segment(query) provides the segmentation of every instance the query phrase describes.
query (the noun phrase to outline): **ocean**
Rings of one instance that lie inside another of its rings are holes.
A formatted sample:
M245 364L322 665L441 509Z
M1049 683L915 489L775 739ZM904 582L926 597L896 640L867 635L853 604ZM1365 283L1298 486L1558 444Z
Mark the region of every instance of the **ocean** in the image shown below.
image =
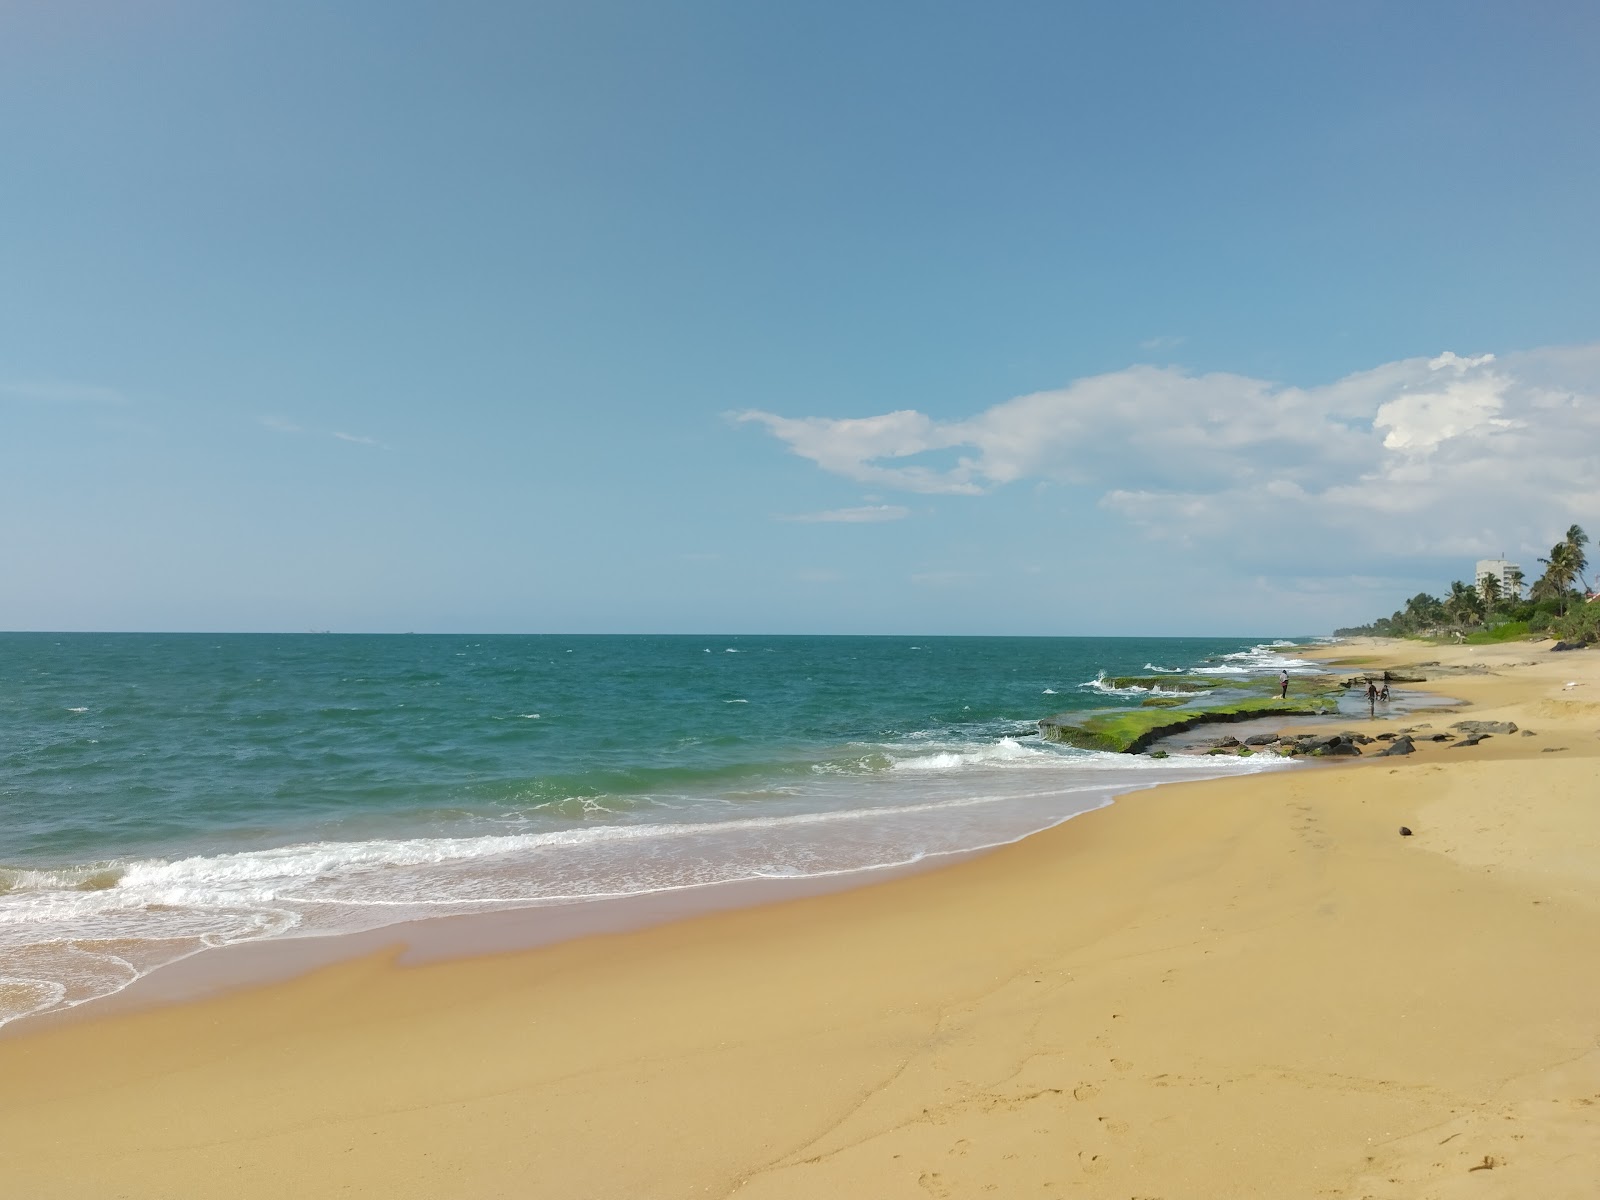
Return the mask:
M1197 668L1219 679L1315 669L1263 638L1171 639L729 636L457 636L0 634L0 1023L108 995L160 966L211 947L258 939L356 932L421 917L581 902L731 881L866 872L1010 842L1157 782L1289 768L1279 760L1103 755L1042 743L1034 722L1055 712L1125 703L1100 678Z

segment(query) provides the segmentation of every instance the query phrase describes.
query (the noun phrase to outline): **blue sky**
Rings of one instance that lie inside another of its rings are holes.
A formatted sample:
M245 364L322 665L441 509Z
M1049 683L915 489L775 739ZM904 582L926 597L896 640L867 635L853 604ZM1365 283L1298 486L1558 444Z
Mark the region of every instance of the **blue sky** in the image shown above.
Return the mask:
M1591 5L455 3L23 2L0 10L0 628L1134 634L1313 632L1377 615L1503 551L1529 565L1573 521L1600 526L1600 177L1598 11Z

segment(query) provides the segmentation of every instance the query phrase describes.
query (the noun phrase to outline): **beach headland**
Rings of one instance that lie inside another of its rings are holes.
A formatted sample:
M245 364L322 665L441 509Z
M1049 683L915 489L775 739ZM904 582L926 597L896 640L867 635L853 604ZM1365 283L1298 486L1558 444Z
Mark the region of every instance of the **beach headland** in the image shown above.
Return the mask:
M1473 746L1418 740L1415 753L1148 789L1018 843L948 867L859 888L521 950L401 966L397 947L208 999L86 1018L0 1039L0 1152L9 1191L26 1197L181 1196L918 1197L1073 1195L1096 1197L1589 1197L1600 1171L1600 804L1600 655L1525 644L1439 648L1364 640L1313 652L1349 672L1425 662L1487 670L1422 682L1461 702L1461 712L1405 718L1443 731L1463 719L1517 724ZM1391 732L1396 721L1349 721L1356 732Z

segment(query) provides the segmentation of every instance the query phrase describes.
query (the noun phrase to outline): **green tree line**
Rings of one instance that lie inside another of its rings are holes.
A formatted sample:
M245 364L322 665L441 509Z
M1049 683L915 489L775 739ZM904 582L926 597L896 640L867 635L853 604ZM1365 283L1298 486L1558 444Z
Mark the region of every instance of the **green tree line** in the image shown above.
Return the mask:
M1545 557L1538 558L1544 570L1523 595L1525 577L1519 568L1508 569L1504 583L1495 575L1487 574L1473 584L1456 579L1442 597L1423 592L1408 599L1402 608L1367 625L1336 630L1337 635L1371 635L1396 637L1467 636L1501 635L1484 640L1504 640L1530 633L1546 633L1563 639L1588 643L1600 641L1600 601L1588 602L1587 553L1588 535L1575 523Z

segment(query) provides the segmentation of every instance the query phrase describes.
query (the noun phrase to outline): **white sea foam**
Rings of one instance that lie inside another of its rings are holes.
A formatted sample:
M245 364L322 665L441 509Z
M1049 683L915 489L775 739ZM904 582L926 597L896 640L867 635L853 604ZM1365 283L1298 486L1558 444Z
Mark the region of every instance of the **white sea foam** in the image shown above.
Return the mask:
M940 750L930 754L921 754L911 757L890 757L892 770L947 771L975 765L994 765L1045 761L1060 767L1062 759L1058 752L1024 745L1011 738L1002 738L996 742L959 749Z
M71 707L66 710L73 713L85 713L89 711L88 707Z
M671 822L615 813L592 801L578 805L588 818L544 821L525 831L463 835L310 842L266 849L98 864L58 871L9 871L0 880L0 975L19 982L0 994L0 1022L31 1012L67 1007L117 990L160 965L213 946L273 937L335 935L425 916L572 902L764 877L823 876L882 868L1012 841L1104 803L1115 793L1159 781L1271 769L1261 758L1205 760L1099 754L998 737L952 737L932 729L923 739L860 746L862 762L817 772L804 784L717 796L663 798L662 807L684 815Z
M1041 694L1048 695L1054 695L1058 694L1056 690L1052 688L1045 688Z
M1154 696L1196 698L1209 694L1205 691L1191 692L1178 689L1163 688L1158 684L1147 686L1142 685L1116 686L1109 682L1106 672L1101 670L1094 679L1078 684L1077 688L1090 690L1103 695L1121 697L1133 697Z

